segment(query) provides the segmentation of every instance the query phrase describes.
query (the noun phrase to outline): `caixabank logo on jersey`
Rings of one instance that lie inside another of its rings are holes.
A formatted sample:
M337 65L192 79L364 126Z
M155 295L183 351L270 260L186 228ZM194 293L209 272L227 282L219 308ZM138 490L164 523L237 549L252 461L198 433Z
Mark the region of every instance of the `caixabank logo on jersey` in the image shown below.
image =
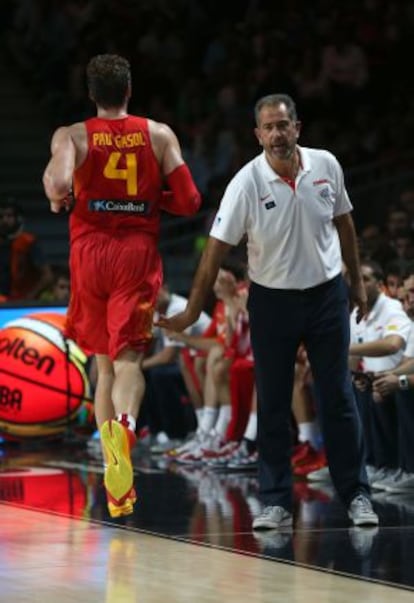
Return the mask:
M109 200L99 199L97 200L89 200L88 207L89 211L98 212L121 213L126 213L144 215L148 215L150 205L148 201L115 200Z

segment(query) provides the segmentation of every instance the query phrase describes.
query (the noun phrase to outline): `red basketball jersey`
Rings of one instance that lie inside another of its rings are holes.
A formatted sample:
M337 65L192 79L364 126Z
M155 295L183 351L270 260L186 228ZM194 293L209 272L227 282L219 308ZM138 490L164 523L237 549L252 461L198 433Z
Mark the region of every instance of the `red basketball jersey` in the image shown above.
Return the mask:
M74 189L75 203L70 219L70 237L72 242L80 236L96 232L112 232L130 229L158 236L159 228L162 179L159 165L151 145L147 118L128 116L120 119L104 119L96 117L85 121L88 141L88 152L85 161L74 173Z

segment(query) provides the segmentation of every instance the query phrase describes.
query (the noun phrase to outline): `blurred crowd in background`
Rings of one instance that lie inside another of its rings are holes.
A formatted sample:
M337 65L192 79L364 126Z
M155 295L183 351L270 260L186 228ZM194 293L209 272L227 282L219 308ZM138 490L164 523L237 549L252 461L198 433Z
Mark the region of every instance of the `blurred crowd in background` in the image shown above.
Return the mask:
M288 92L297 100L299 114L304 123L302 145L329 148L347 168L403 154L412 148L410 133L414 128L414 97L408 93L407 59L410 55L414 22L414 5L403 0L351 0L341 3L324 0L283 0L273 4L258 0L232 0L222 3L211 0L66 0L15 0L9 2L9 11L3 10L5 42L9 57L49 117L52 126L82 119L90 115L92 108L85 90L85 66L92 55L103 52L115 52L127 56L132 63L134 87L130 110L170 124L179 135L187 159L206 202L217 205L217 193L233 173L259 150L252 132L254 103L260 96L273 92Z

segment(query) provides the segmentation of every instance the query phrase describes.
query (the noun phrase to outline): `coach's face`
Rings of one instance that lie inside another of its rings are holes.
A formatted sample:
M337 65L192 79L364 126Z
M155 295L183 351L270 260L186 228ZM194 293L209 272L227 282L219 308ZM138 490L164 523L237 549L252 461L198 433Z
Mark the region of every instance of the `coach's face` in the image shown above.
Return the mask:
M300 122L292 120L284 103L277 105L267 105L263 106L259 113L257 126L255 132L259 142L263 147L270 161L274 160L279 161L289 160L293 157L300 130Z

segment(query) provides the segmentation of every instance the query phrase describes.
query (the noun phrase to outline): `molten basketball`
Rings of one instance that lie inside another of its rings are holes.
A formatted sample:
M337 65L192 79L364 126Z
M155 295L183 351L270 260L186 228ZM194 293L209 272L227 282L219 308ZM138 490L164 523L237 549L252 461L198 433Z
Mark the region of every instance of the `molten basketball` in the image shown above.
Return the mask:
M87 356L83 352L73 341L65 338L63 332L65 317L59 314L40 313L29 315L7 323L0 331L0 431L12 437L23 438L53 436L64 432L68 425L78 414L83 406L90 398L90 387L86 369Z

